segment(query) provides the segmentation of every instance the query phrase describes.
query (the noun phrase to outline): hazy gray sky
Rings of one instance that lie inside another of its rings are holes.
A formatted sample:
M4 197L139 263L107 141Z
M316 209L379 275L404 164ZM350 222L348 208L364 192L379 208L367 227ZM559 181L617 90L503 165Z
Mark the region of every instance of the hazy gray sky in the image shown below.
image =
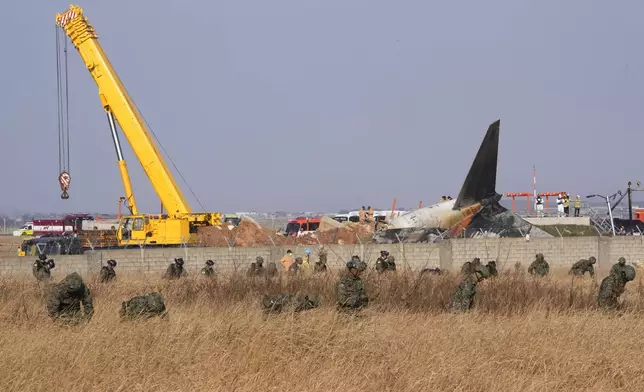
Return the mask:
M532 165L537 165L539 191L567 191L572 194L612 193L630 180L641 179L644 99L641 15L644 11L642 1L547 0L467 1L442 2L425 0L275 1L136 1L80 2L122 81L179 169L208 210L228 212L247 210L329 210L364 205L390 206L393 196L404 206L435 202L443 193L456 196L489 124L501 118L501 130L497 192L532 191ZM0 163L5 170L1 209L49 211L98 210L113 212L123 191L108 126L93 80L70 44L71 199L62 201L58 184L55 45L55 14L68 9L68 1L24 1L3 4L4 22L0 24L4 53L0 68L0 123L2 135ZM126 151L140 211L157 212L159 201L128 145ZM200 208L186 185L178 178L195 211Z

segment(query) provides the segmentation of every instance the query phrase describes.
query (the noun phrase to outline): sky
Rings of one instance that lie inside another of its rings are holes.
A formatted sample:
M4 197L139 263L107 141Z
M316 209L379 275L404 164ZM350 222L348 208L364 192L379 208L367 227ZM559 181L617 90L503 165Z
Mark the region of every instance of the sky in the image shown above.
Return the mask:
M177 178L194 211L203 211L190 188L207 211L330 211L367 205L389 207L394 197L401 207L437 202L441 195L457 195L489 124L501 118L497 192L532 192L532 170L536 166L538 191L568 191L571 195L612 194L630 181L643 180L641 147L644 143L644 54L641 50L643 2L632 0L613 2L591 0L545 1L503 0L444 2L421 0L365 0L183 1L116 0L79 3L127 90L189 185ZM70 131L70 199L61 201L58 181L55 16L70 5L60 0L27 0L3 4L4 22L0 24L4 53L0 66L0 165L5 169L0 211L116 211L118 198L124 193L106 117L98 98L96 85L71 44L68 58ZM121 136L140 211L155 213L160 209L158 199L125 138Z

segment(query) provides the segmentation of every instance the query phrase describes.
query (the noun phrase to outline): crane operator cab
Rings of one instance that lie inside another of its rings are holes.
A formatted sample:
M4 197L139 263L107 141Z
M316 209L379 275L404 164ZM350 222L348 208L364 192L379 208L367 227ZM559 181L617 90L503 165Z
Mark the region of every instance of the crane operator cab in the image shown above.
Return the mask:
M125 245L172 245L191 244L197 242L197 226L191 224L190 220L174 219L166 215L139 215L137 216L124 216L121 220L117 234L119 242Z

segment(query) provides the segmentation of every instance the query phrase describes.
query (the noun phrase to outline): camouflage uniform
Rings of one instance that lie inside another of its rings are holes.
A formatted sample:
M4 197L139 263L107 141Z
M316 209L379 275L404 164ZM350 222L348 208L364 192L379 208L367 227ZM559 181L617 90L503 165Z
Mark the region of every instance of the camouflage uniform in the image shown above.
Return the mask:
M116 265L116 261L114 260L108 260L107 262L107 266L103 266L99 274L99 282L101 283L105 283L111 281L116 278L116 276L114 268Z
M376 268L377 272L382 273L386 271L396 271L396 266L394 257L390 255L388 251L382 249L381 256L377 259L376 264Z
M610 273L612 274L614 272L620 272L622 267L624 267L626 263L626 261L624 257L620 257L618 260L618 263L614 264L611 269Z
M214 262L211 260L207 260L204 267L202 268L201 272L202 276L207 277L213 277L215 276L215 272L213 268Z
M182 258L175 258L174 263L170 264L165 272L163 276L164 279L176 279L187 276L187 272L183 266L184 262Z
M53 260L47 261L46 260L46 255L41 254L38 260L35 261L32 268L32 272L35 278L39 281L46 281L50 280L51 276L50 272L53 264Z
M368 305L369 299L365 292L364 283L359 276L360 273L366 269L366 264L360 261L350 261L347 265L347 273L340 278L336 285L336 295L338 308L342 310L355 309L359 309Z
M588 260L584 259L579 260L578 262L574 263L569 272L569 274L572 274L576 276L583 276L587 271L591 277L594 277L594 269L593 265L597 262L595 257L591 256Z
M482 265L479 258L475 258L470 262L465 262L462 267L461 270L461 275L466 275L474 273L477 269L478 267Z
M438 268L426 268L421 270L420 275L421 276L426 275L424 274L431 275L441 275L442 273L442 271Z
M485 266L479 264L475 271L466 275L456 289L452 298L452 311L466 311L472 308L477 284L484 279L490 277L489 269Z
M603 279L600 286L598 296L598 307L607 310L614 310L619 308L618 298L625 290L625 286L627 282L632 281L635 277L635 269L631 266L623 266L612 269L610 275Z
M277 276L278 274L278 270L275 262L270 262L267 267L267 276L271 278Z
M490 273L490 277L493 277L498 276L498 271L496 266L496 262L494 260L487 262L486 266L488 269Z
M166 316L166 309L163 298L158 292L153 292L144 295L136 296L126 301L122 302L122 306L119 312L120 320L133 320L139 318L150 318L156 316Z
M303 262L302 258L298 256L298 257L295 258L295 262L290 265L288 270L288 274L293 276L298 274L300 270L301 266Z
M255 276L255 272L257 268L256 265L256 263L251 263L250 267L249 268L246 273L246 276L249 277Z
M281 293L276 295L268 296L270 295L265 295L262 300L262 306L266 314L273 313L280 313L291 307L293 308L293 311L298 312L315 308L319 306L319 300L314 296L303 294Z
M74 272L66 277L57 284L51 287L46 306L48 314L54 320L72 324L90 320L93 315L93 303L91 294L89 289L84 283L78 273Z
M266 274L266 270L263 266L264 259L260 256L257 256L256 259L256 264L255 273L254 271L255 276L265 276Z
M528 269L528 273L532 275L540 276L541 277L546 276L549 272L549 265L545 259L543 253L539 253L535 255L535 259L530 265Z

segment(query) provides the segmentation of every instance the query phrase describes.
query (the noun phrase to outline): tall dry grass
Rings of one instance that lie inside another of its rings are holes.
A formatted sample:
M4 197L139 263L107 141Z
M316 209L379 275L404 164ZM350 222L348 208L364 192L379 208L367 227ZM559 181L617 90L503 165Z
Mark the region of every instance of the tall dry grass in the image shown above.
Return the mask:
M567 276L536 280L513 272L479 284L475 310L468 314L452 314L446 311L453 290L458 281L454 276L426 277L402 273L395 277L365 276L367 290L374 303L357 317L338 314L333 307L334 277L284 281L249 280L238 276L222 277L210 282L195 277L174 282L123 276L108 286L89 281L97 311L89 325L79 328L58 327L45 315L43 298L35 281L0 280L0 391L449 391L642 390L644 384L643 345L640 332L644 327L644 318L640 316L644 300L644 286L638 281L627 284L625 312L609 315L595 309L597 285L588 278L572 280ZM319 295L324 303L321 308L297 314L285 313L265 319L257 303L262 294L301 289ZM121 324L116 316L121 302L131 296L155 290L164 294L170 318Z

